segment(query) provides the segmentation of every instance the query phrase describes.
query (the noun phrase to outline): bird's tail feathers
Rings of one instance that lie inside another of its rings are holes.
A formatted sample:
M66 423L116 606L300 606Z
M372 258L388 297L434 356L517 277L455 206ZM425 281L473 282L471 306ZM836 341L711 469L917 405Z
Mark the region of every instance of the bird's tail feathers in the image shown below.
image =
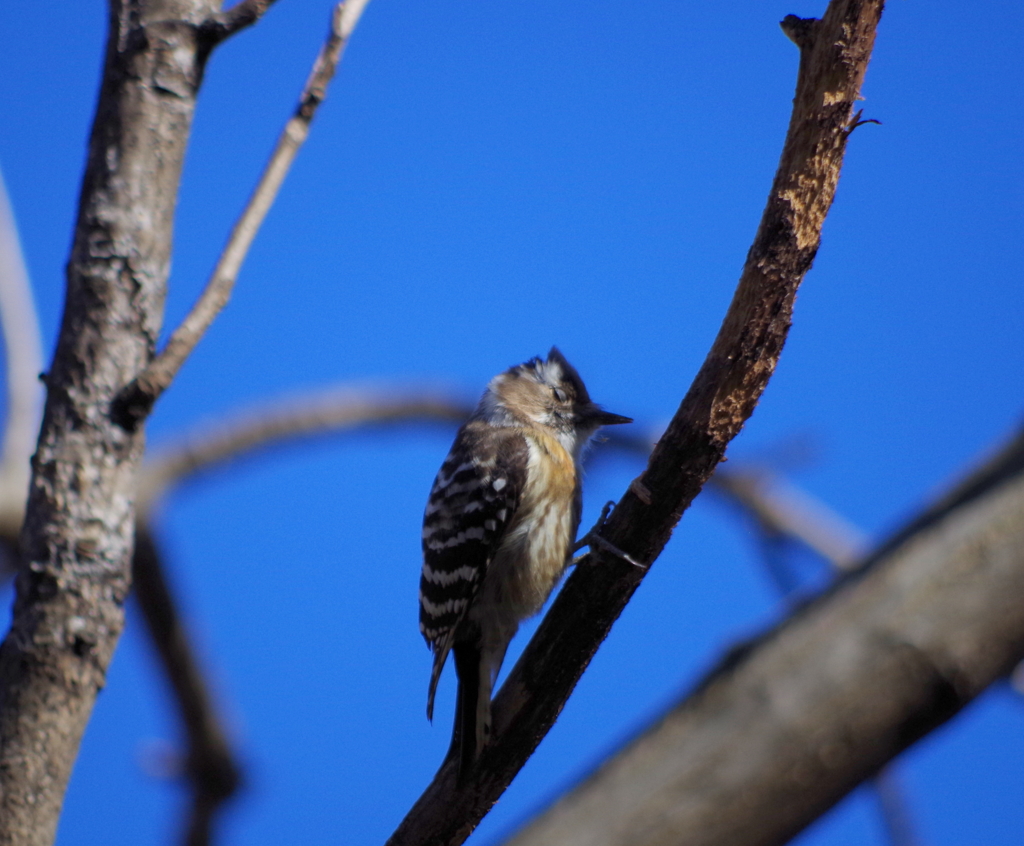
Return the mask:
M451 632L442 640L434 644L434 659L428 691L427 708L428 721L432 722L433 716L433 708L437 686L454 638L454 632Z
M455 663L459 681L455 722L449 755L457 751L459 768L457 781L460 786L465 783L481 750L489 738L491 721L490 706L491 681L489 672L482 672L480 647L473 643L463 643L455 646Z

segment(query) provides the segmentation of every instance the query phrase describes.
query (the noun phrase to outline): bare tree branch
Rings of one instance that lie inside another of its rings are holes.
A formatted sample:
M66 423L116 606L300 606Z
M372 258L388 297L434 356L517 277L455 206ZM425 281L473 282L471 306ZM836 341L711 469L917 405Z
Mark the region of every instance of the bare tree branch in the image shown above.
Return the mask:
M187 631L178 613L163 571L159 550L148 524L140 518L136 530L136 545L133 566L133 587L148 630L170 683L186 734L188 748L184 763L184 774L191 786L192 799L183 841L188 846L205 846L212 842L212 827L217 811L237 790L241 782L241 773L189 639Z
M515 846L549 843L606 846L688 844L692 846L761 846L784 843L909 745L948 719L1023 658L1024 654L1024 483L1024 436L1022 432L1000 457L880 547L861 568L757 640L736 649L679 704L509 842ZM958 495L967 486L973 490L971 498Z
M5 349L6 367L7 407L0 464L0 537L16 538L22 523L30 473L30 458L38 435L43 393L39 377L43 367L39 325L26 266L22 253L15 220L1 172L0 173L0 328Z
M753 464L745 463L738 467L731 464L718 468L707 484L739 507L757 523L764 533L791 538L803 544L841 571L848 570L862 559L869 547L867 538L860 530L820 500L768 468ZM653 440L615 431L606 436L609 445L645 458L650 455Z
M197 473L206 471L255 451L305 437L330 435L342 430L360 426L385 423L419 422L431 420L462 423L472 411L472 406L439 392L411 391L389 391L335 387L303 395L281 398L212 426L205 426L156 452L143 468L140 484L140 508L149 508L163 497L167 491Z
M764 532L790 537L797 540L822 557L838 570L846 570L863 558L868 548L867 538L854 526L820 500L785 480L780 474L760 465L744 463L740 468L730 465L718 468L708 484L754 519ZM605 437L609 445L645 458L649 457L655 440L641 436L613 431Z
M211 842L213 821L220 807L237 791L242 775L172 595L149 521L149 514L169 489L193 475L281 442L368 424L430 420L461 422L472 408L436 394L412 394L395 398L348 390L336 389L269 405L197 434L168 449L142 469L134 567L134 594L174 696L185 731L188 748L184 771L193 792L185 838L187 846L204 846Z
M834 568L840 571L849 570L867 551L867 538L847 521L820 501L775 474L755 468L732 469L731 465L716 473L712 480L712 484L735 501L767 531L781 534L798 540L826 560Z
M324 99L346 44L368 0L350 0L338 4L333 10L330 29L302 93L295 112L285 125L257 186L236 224L214 270L197 302L181 324L171 335L166 346L118 398L117 411L129 428L147 415L155 402L171 382L185 361L229 299L244 259L300 148L308 136L311 122L317 109Z
M712 480L716 487L734 499L757 522L766 551L763 562L779 584L779 563L770 559L779 538L787 538L799 541L824 558L835 572L850 571L867 553L867 538L853 526L818 500L765 470L744 469L716 473ZM892 846L916 846L919 842L912 825L908 802L892 764L882 768L869 783L878 800L878 809L888 839ZM782 598L791 610L798 598L798 592L779 587Z
M882 0L832 0L823 19L806 25L812 36L803 44L793 113L780 164L756 238L748 256L737 291L714 344L690 390L651 457L646 471L632 483L601 532L605 540L637 561L651 564L666 544L676 523L723 457L725 449L752 412L774 368L789 327L796 290L812 262L819 244L821 227L835 194L853 108L866 70L882 8ZM554 722L584 669L646 573L603 550L594 550L575 569L495 700L492 741L483 751L465 787L457 789L454 762L445 763L389 841L393 845L462 843L504 790Z

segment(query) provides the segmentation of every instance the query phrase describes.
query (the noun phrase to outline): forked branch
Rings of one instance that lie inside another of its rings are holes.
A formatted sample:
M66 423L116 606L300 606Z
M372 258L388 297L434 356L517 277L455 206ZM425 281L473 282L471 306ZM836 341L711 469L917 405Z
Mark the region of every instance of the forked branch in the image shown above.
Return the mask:
M348 40L369 0L349 0L339 3L333 10L330 29L301 95L295 112L284 127L256 188L237 222L212 274L199 298L186 318L172 333L165 347L124 391L116 403L115 414L125 428L134 429L148 414L155 402L171 383L179 370L229 299L242 264L300 148L308 136L311 122L327 91ZM261 3L242 3L242 7L263 7Z

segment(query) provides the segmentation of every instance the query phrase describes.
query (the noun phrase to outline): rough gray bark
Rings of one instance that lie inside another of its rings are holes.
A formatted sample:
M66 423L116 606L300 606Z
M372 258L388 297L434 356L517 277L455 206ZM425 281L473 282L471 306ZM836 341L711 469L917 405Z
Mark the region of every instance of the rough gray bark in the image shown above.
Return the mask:
M812 263L820 241L821 228L834 196L848 138L857 121L853 111L870 57L883 0L832 0L822 21L787 18L782 26L801 49L796 95L788 133L768 201L733 300L715 342L688 393L650 459L646 471L631 484L601 531L602 538L634 560L649 566L663 549L678 521L723 458L727 446L752 413L772 373L788 332L796 291ZM494 804L552 726L584 670L645 575L646 570L598 548L599 566L577 566L495 700L493 736L463 787L456 786L454 761L445 764L389 840L390 846L462 843Z
M164 0L148 3L112 0L103 80L92 131L71 257L67 267L66 301L57 351L46 380L48 394L21 542L22 555L12 627L0 650L0 845L41 846L52 842L65 790L80 740L123 625L123 605L130 581L136 472L144 447L143 431L123 428L111 413L111 402L150 360L161 325L170 254L173 214L182 161L208 45L202 41L199 25L217 9L213 0Z
M943 723L1024 657L1024 439L1022 435L1002 457L1000 473L983 472L886 544L868 566L746 648L727 659L687 697L508 843L512 846L547 844L602 846L766 846L782 844L921 736Z

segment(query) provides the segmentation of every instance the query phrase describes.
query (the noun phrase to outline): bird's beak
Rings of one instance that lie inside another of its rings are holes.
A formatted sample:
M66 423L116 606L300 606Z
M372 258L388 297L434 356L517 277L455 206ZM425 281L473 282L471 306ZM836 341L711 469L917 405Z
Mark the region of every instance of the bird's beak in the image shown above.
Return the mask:
M605 411L596 407L588 415L588 421L597 426L603 426L632 423L633 419L628 417Z

